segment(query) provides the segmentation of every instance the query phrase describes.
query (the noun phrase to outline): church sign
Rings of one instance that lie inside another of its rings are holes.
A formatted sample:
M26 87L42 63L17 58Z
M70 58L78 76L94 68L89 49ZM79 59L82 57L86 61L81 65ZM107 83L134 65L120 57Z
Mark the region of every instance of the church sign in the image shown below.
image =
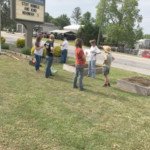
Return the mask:
M44 22L44 18L45 6L45 0L12 0L12 6L13 4L15 9L12 9L13 13L12 12L13 18L13 19L18 20L22 20L36 22Z

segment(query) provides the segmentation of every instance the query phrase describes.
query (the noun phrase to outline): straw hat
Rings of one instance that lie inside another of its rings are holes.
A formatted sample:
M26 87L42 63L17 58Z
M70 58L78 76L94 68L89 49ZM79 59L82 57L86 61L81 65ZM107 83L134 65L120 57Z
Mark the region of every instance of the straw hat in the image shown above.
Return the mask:
M104 51L107 53L111 53L111 47L109 46L103 46Z

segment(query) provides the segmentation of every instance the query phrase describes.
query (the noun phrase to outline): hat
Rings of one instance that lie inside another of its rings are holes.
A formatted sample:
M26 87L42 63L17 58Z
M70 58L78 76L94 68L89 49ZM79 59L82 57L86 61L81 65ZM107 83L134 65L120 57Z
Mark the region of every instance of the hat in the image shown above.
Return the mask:
M96 40L90 40L89 43L95 43L96 45Z
M103 46L104 51L108 53L111 53L111 47L109 46Z

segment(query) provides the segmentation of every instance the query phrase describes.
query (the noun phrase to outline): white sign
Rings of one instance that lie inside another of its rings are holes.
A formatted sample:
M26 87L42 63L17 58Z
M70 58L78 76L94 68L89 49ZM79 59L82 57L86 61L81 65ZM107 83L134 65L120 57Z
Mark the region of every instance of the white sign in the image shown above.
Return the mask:
M41 3L39 1L38 3L32 2L32 0L29 2L26 0L16 0L16 19L31 21L38 22L44 22L44 5L40 5L43 3L39 4ZM43 2L44 4L44 1Z

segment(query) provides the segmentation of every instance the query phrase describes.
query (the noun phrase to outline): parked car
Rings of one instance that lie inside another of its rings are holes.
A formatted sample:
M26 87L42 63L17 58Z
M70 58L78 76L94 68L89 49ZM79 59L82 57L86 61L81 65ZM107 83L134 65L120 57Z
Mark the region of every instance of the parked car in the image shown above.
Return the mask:
M142 55L142 57L149 58L150 58L150 50L145 50Z
M50 36L45 32L41 32L39 33L38 34L38 35L44 38L48 38Z
M35 30L33 33L33 37L37 37L37 32Z

